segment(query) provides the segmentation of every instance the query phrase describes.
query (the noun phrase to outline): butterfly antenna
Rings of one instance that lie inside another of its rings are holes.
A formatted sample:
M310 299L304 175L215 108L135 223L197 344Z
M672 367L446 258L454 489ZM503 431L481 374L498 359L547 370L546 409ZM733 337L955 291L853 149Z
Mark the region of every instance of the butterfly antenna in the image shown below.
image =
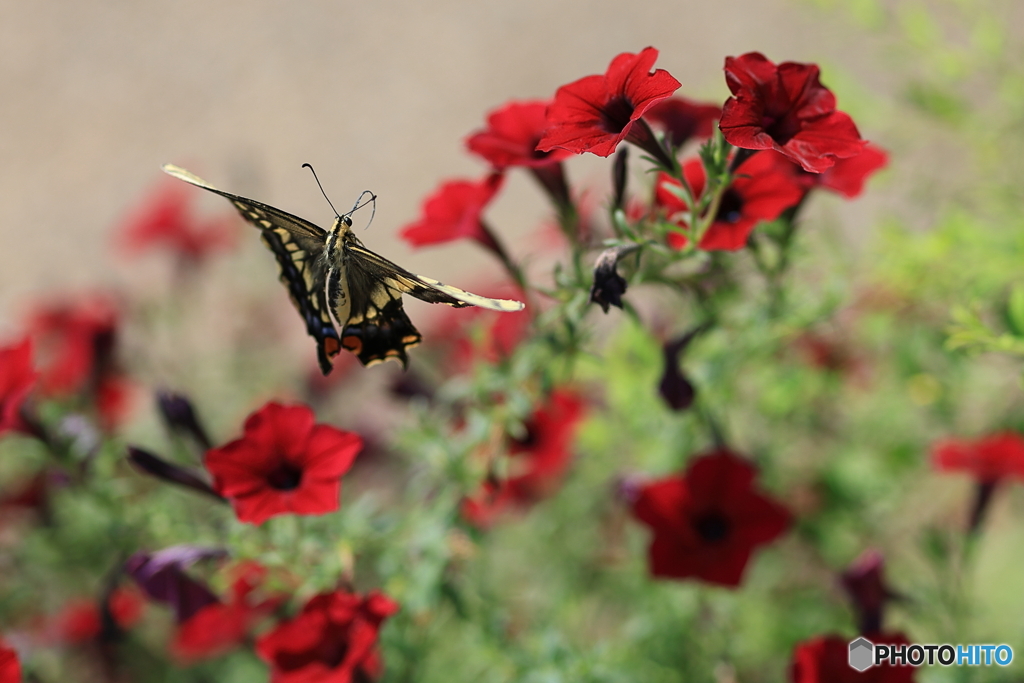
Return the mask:
M368 229L375 215L376 205L376 200L377 196L369 190L364 190L360 195L355 204L348 215L350 215L360 208L364 206L368 203L373 203L371 217L364 229ZM364 202L361 199L368 194L370 195L369 199Z
M309 168L313 175L315 180L320 188L323 195L328 202L332 209L335 213L337 218L341 217L333 205L323 188L312 165L308 163L305 163L301 165L304 168Z

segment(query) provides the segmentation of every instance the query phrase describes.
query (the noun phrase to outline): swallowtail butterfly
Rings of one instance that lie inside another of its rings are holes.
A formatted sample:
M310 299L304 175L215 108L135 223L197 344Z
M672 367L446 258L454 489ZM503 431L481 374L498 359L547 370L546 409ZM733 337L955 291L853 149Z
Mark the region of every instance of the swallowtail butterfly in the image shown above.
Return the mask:
M169 175L227 198L246 220L261 230L262 240L275 256L280 268L280 278L305 324L308 333L316 340L320 367L325 376L331 372L334 358L343 348L353 353L367 366L393 359L407 366L407 349L421 342L421 336L403 309L402 295L407 294L424 301L457 307L475 306L505 312L520 311L525 305L517 301L486 298L408 271L364 247L352 230L351 212L337 217L329 231L310 222L264 203L219 190L184 169L168 164L162 168Z

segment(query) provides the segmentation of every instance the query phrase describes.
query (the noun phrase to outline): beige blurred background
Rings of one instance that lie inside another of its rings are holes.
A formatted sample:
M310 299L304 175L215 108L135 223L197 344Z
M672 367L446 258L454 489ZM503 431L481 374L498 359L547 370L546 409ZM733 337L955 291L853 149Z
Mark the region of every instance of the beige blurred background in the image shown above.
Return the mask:
M416 217L421 200L445 177L482 175L486 167L463 150L462 138L482 124L487 111L511 98L549 97L560 84L604 70L614 54L654 45L662 51L658 63L683 82L682 94L722 101L727 94L721 69L724 56L758 49L774 60L816 61L827 70L831 63L870 82L885 78L870 40L843 22L843 14L824 12L802 0L648 0L643 2L520 0L513 2L455 0L240 2L105 0L82 2L3 0L0 4L0 190L4 219L0 224L0 334L18 327L30 300L98 286L146 287L165 274L154 255L132 263L114 248L113 231L160 180L162 162L182 164L223 188L256 197L324 224L332 214L302 163L313 163L336 205L346 208L364 187L379 194L376 218L363 240L372 248L415 270L456 282L494 267L469 245L435 247L414 253L395 236L399 228ZM533 230L546 214L542 198L525 176L516 173L488 215L517 252L517 238ZM608 164L583 158L570 161L571 177L604 181ZM201 206L215 212L227 208L217 197L203 197ZM260 249L255 234L244 233L247 249ZM277 273L268 255L266 281ZM229 267L236 255L218 258Z

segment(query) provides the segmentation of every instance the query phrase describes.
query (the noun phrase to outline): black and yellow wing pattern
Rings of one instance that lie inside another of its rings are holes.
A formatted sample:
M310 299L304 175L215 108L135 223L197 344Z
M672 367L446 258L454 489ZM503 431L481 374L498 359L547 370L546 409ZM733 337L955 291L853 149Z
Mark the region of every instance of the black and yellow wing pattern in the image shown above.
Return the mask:
M523 304L517 301L486 298L407 271L364 247L352 232L350 215L339 216L329 232L308 221L263 203L219 190L184 169L168 164L162 168L169 175L227 198L246 220L261 230L262 240L276 257L280 270L280 278L305 324L308 333L316 340L320 368L325 375L331 372L334 357L344 348L353 353L367 366L393 359L406 366L408 359L406 350L420 342L421 336L404 311L401 298L404 293L431 303L443 303L455 307L476 306L506 312L522 310ZM340 336L333 323L332 314L341 330Z

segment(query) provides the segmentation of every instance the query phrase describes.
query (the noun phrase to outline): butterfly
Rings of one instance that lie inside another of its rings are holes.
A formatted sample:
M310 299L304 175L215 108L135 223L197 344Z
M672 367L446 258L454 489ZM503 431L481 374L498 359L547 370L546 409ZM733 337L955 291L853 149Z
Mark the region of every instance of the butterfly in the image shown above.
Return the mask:
M261 230L262 240L275 256L280 269L280 281L284 284L310 335L316 340L319 366L325 376L331 372L335 358L343 348L354 354L367 366L394 359L406 367L408 360L406 350L420 343L422 337L403 310L402 295L406 294L431 303L443 303L457 308L475 306L503 312L514 312L524 308L523 302L483 297L408 271L364 247L352 230L351 211L336 218L329 231L308 221L261 202L222 191L182 168L168 164L161 168L171 176L227 198L246 220Z

